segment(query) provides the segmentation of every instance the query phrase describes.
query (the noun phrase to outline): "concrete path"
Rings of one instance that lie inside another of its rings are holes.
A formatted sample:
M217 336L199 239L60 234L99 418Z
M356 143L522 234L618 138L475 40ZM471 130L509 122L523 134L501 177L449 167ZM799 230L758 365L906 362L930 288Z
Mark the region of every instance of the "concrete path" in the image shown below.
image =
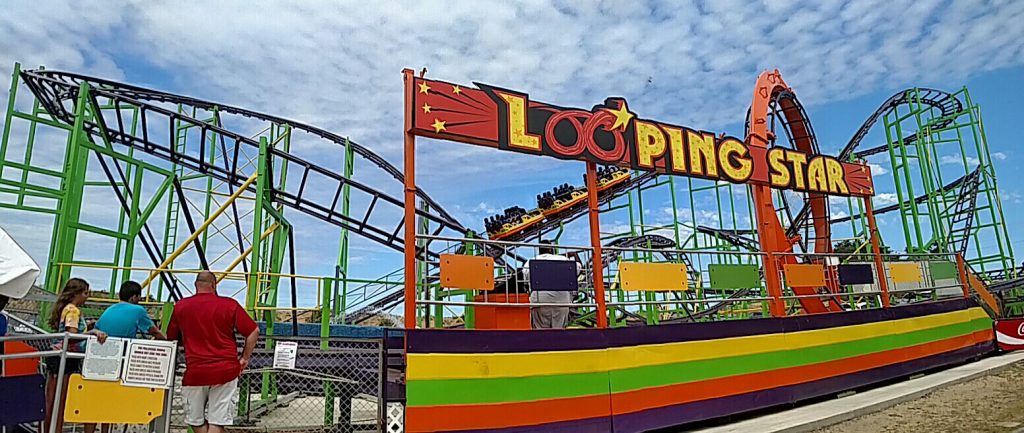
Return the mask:
M697 430L701 433L741 433L752 432L775 433L793 433L810 431L888 408L903 402L915 399L938 389L1001 371L1020 361L1024 361L1024 350L986 358L976 362L963 365L884 387L870 390L844 397L738 422L732 424Z

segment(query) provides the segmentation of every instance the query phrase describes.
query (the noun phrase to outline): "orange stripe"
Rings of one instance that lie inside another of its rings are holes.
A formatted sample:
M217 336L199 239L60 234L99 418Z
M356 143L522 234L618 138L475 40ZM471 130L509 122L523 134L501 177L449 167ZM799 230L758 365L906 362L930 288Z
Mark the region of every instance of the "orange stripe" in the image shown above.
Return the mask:
M762 372L624 392L611 395L604 395L510 403L471 405L454 405L411 407L406 409L406 431L413 433L459 430L490 429L525 426L609 416L611 409L617 414L630 413L655 408L751 392L812 381L917 359L971 346L994 338L991 328L973 333L934 342L898 349L809 365L779 369Z
M616 414L630 413L649 409L710 399L814 381L926 357L974 345L980 336L974 334L991 335L992 330L982 330L974 333L919 345L814 364L735 376L716 378L703 381L636 390L613 394L612 408Z
M511 427L526 425L536 425L571 420L609 416L611 404L608 394L581 397L500 404L432 406L406 407L406 431L412 433Z

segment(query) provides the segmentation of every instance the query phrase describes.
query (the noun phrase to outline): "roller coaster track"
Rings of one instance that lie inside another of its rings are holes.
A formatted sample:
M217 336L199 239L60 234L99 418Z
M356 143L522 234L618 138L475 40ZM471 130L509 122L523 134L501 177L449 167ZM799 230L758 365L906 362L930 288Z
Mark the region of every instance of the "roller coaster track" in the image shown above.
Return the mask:
M655 249L664 249L668 251L659 251L665 258L673 262L685 263L689 274L689 282L696 284L699 279L699 275L686 254L671 251L677 247L674 241L666 237L658 235L644 235L635 237L621 238L610 243L605 247L617 247L621 248L640 247ZM736 291L726 298L719 300L712 300L707 303L717 302L716 305L700 311L691 313L687 309L687 317L662 321L662 323L691 322L713 314L730 305L729 300L743 298L753 289L742 289ZM605 250L603 261L605 268L621 255L621 251L615 250ZM702 231L701 226L708 234L719 235L727 235L731 231L715 229L700 225L697 230ZM644 318L619 307L622 312L635 319L644 320ZM751 243L750 239L737 235L746 243ZM755 240L750 248L757 249Z
M358 305L353 305L358 309L346 317L346 323L358 324L368 319L378 312L388 310L396 306L404 300L404 294L400 289L380 290L378 296ZM558 214L553 218L545 220L537 226L502 240L507 241L518 242L535 237L541 237L545 234L556 229L561 225L572 221L586 214L588 207L584 205L574 207ZM600 206L609 202L621 194L643 185L656 178L656 174L651 172L645 172L628 180L617 186L602 193L598 200ZM503 265L511 272L515 271L515 267L503 262L502 256L506 256L514 262L525 263L526 259L513 254L502 248L488 244L483 244L485 247L484 254L495 258L496 264Z
M649 234L645 235L619 238L612 241L605 245L605 247L626 249L631 248L640 248L662 250L657 252L671 262L681 263L685 264L690 275L690 281L695 283L698 279L698 275L687 255L673 250L677 248L675 241L664 236ZM616 260L620 257L623 251L616 249L605 249L602 255L603 268L607 268Z
M924 194L920 195L914 199L914 202L919 204L924 202L936 195L950 191L960 186L970 175L966 175L948 183L941 188L934 194ZM899 209L900 205L897 202L896 204L888 205L883 207L875 208L874 212L876 215L888 213ZM861 214L852 215L834 218L830 221L834 224L862 218Z
M912 98L915 93L914 89L907 89L893 95L881 104L879 108L869 116L840 153L837 158L844 161L852 154L858 158L862 158L886 151L889 145L884 145L855 152L872 127L884 113L895 108L900 105L908 104L913 101L938 108L942 114L941 118L932 126L938 129L947 126L955 120L952 115L963 110L963 104L951 94L941 90L926 88L917 88L918 98ZM915 134L904 138L904 145L912 143L918 139L919 135Z
M809 193L802 209L794 216L787 200L782 200L782 212L789 220L789 226L784 228L787 238L795 238L799 235L798 241L804 251L827 252L831 249L827 199L822 193ZM769 116L774 134L776 121L781 125L786 133L791 148L815 155L821 154L815 133L804 108L794 93L790 91L779 91L771 100ZM750 243L723 232L721 238L741 247L750 248ZM750 108L747 110L745 134L750 134ZM815 214L815 218L808 218L811 213Z
M721 229L702 225L697 225L695 231L713 236L749 251L759 251L759 245L756 237L756 233L752 230Z
M979 168L945 185L933 193L920 195L912 201L919 204L940 195L956 191L955 201L945 209L949 212L950 224L947 241L950 251L965 255L967 250L971 231L973 225L974 211L982 175ZM890 205L875 209L875 215L883 214L900 209L901 203ZM831 219L832 224L863 218L861 214Z
M970 173L964 176L954 202L947 207L950 224L946 241L950 251L955 252L962 257L966 255L969 243L975 214L978 192L981 186L981 168L979 167Z
M859 159L880 153L889 149L887 144L860 151L856 151L879 118L887 112L901 105L908 104L913 100L939 109L942 114L933 126L937 128L945 127L955 120L952 115L963 110L963 104L950 93L936 89L924 88L917 88L920 99L912 97L915 93L914 89L906 89L891 96L878 107L863 123L840 152L836 158L844 162L853 156ZM787 233L793 235L802 222L807 219L809 212L808 206L805 205L800 209ZM910 144L918 139L918 134L914 134L904 138L904 145ZM898 209L898 205L893 209Z
M803 201L805 218L800 219L794 218L789 201L783 193L781 202L783 209L776 208L773 189L764 185L752 185L751 190L758 216L757 227L760 234L759 244L765 252L793 252L798 242L804 253L828 253L832 250L828 200L824 193L805 193ZM819 146L808 116L795 94L777 71L771 72L765 71L759 76L753 92L751 104L746 121L745 135L748 144L762 149L779 145L776 132L776 124L781 124L788 138L790 148L808 155L820 154ZM841 311L842 307L837 299L811 297L818 294L818 288L809 286L791 286L794 293L801 296L798 301L807 313L822 313L830 311ZM766 264L765 273L775 273L778 266L799 262L796 256L781 256L776 263ZM766 284L769 292L781 293L781 284L774 275ZM771 303L773 314L783 314L781 303ZM790 225L786 227L780 217L788 217Z
M520 242L534 238L541 238L545 234L557 229L564 224L571 222L583 215L587 214L588 208L586 201L556 214L552 217L548 217L536 225L520 232L502 239L503 241ZM644 172L631 177L622 183L602 192L598 197L598 205L603 206L621 194L642 186L656 178L658 174L653 172Z
M55 71L28 70L20 73L26 84L45 108L54 118L71 125L80 120L85 131L107 143L117 143L188 168L239 187L253 174L246 171L239 155L243 148L258 153L260 143L249 136L167 109L158 103L181 104L275 123L312 134L341 146L345 145L345 138L319 128L278 117L223 104L216 103L77 74ZM268 167L289 167L289 178L297 168L300 180L297 187L283 188L269 185L271 200L327 222L344 228L397 251L403 251L402 231L404 223L402 216L403 200L276 147L267 147ZM421 189L417 189L418 198L429 205L430 211L416 210L419 216L430 221L436 235L447 229L466 235L467 230ZM369 203L362 216L356 217L344 214L337 209L343 189L347 184L354 195L362 195ZM366 147L348 141L354 152L402 183L404 178L402 172ZM202 137L198 146L179 150L173 147L175 123L198 129ZM74 110L81 83L89 83L89 111L94 114L83 119L75 119ZM309 196L314 194L305 187L312 176L330 185L334 195L330 203ZM221 165L210 162L207 157L207 141L214 137L221 139ZM122 118L132 109L138 109L140 127L133 131L127 128ZM379 221L387 211L374 212L387 207L393 216L387 224ZM106 109L100 109L99 99L104 99ZM163 132L170 125L170 135Z

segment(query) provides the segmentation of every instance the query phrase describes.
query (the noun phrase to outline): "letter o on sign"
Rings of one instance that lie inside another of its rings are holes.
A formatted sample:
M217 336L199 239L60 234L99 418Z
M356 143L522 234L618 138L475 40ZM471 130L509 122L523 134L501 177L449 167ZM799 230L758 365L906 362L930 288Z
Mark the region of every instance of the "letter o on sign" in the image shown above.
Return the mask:
M553 115L547 122L545 126L545 140L549 148L559 155L568 156L578 156L587 146L587 138L582 133L583 127L580 121L580 117L586 117L588 121L591 113L578 110L566 110ZM576 141L570 145L566 145L560 142L555 133L555 129L559 123L567 120L577 133Z
M614 115L604 111L594 113L578 110L565 110L551 116L545 126L545 140L549 149L561 156L578 156L586 150L595 157L603 161L611 163L620 161L625 154L626 146L622 131L609 129L614 123ZM561 142L555 133L556 126L566 120L576 133L575 142L568 144ZM613 136L614 145L611 150L607 150L598 145L593 136L599 129L608 132Z

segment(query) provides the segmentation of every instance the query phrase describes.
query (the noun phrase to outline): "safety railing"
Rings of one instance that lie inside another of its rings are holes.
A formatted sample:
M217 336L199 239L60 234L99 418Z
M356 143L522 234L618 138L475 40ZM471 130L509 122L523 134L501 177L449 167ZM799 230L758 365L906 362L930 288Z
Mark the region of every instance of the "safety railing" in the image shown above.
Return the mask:
M4 353L0 353L0 362L5 363L5 375L0 380L4 392L17 394L21 403L18 407L4 408L4 417L16 418L24 424L32 425L36 431L47 433L57 433L64 430L60 427L66 423L77 422L75 418L86 418L95 416L88 408L93 406L86 403L90 400L103 399L101 395L91 394L91 388L76 386L69 387L69 383L83 383L79 373L86 354L68 350L93 337L85 334L57 333L34 333L16 334L0 337L0 342L6 349ZM119 412L129 417L147 418L147 413L155 414L162 409L165 415L171 402L169 394L163 394L163 398L154 402L159 408L148 407L142 404L118 408ZM161 433L169 432L169 416L153 416L146 430ZM43 385L47 381L54 381L50 386L55 390L67 389L67 395L54 394L51 411L49 402L44 402ZM119 419L111 418L108 424L122 424ZM130 390L139 390L139 388L124 388Z
M646 248L642 247L607 247L604 253L605 257L613 257L617 260L606 260L605 275L611 286L609 306L618 309L609 313L610 324L653 324L738 319L765 316L767 312L766 296L763 286L761 269L764 255L756 252L726 251L702 249ZM673 264L683 266L682 280L665 281L665 276L656 275L658 265ZM640 274L621 271L637 265L633 263L646 264Z
M238 379L238 406L231 430L272 431L325 431L350 432L385 431L388 410L387 381L387 352L382 339L305 338L270 336L253 354L248 367ZM147 418L151 420L143 431L160 433L189 431L184 419L185 408L181 381L184 357L179 350L172 388L157 402L139 403L116 408L116 416L95 409L110 403L112 382L94 382L70 374L79 372L84 354L67 350L73 343L88 339L90 335L61 333L19 334L0 337L0 343L11 350L0 354L0 361L8 365L16 361L32 366L0 377L0 391L21 395L26 403L15 407L4 407L0 419L18 419L19 423L28 423L42 433L58 433L61 423L81 423L83 419L122 426L128 418ZM43 383L51 379L56 390L74 383L66 398L58 396L55 408L43 419ZM293 365L281 364L274 347L283 343L294 343L296 348ZM114 394L137 392L138 388L122 387ZM116 426L112 431L128 431ZM88 401L101 401L98 406Z
M523 329L527 312L550 307L570 309L569 326L588 327L596 325L592 319L598 309L604 307L611 326L728 320L769 316L772 303L782 304L785 315L833 312L885 307L963 297L966 293L961 260L954 254L891 254L877 256L864 252L823 254L789 253L770 254L751 252L632 247L602 247L600 284L604 287L605 298L598 300L592 268L594 251L590 246L555 245L561 259L575 263L575 281L572 298L554 302L544 302L531 295L537 289L524 272L546 244L420 235L418 239L444 244L445 249L476 257L493 259L493 283L484 288L442 281L445 266L438 260L418 260L421 278L416 285L417 327L459 327ZM772 296L764 285L765 263L771 260L782 283L779 294ZM482 326L477 317L482 311L491 315L520 317L503 324L493 322ZM465 268L454 267L453 272L470 272Z
M932 301L965 296L965 286L955 254L938 253L928 254L882 254L877 261L873 254L815 253L787 253L774 255L784 287L782 298L788 310L810 307L809 302L816 301L828 311L865 309ZM812 283L816 279L820 279L820 283Z
M152 283L143 285L141 305L159 305L167 300L167 295L158 293L154 286L161 280L160 276L165 275L177 281L184 297L194 293L194 279L201 269L160 269L148 267L131 267L81 263L58 263L58 276L70 275L83 278L90 282L92 287L106 287L105 283L109 280L111 271L120 272L122 280L131 280L139 282L151 281ZM215 272L218 279L218 288L221 295L226 296L236 297L248 290L248 281L250 274L238 272ZM117 303L117 293L94 289L89 301L99 303ZM55 287L62 287L65 281L63 278L56 283Z
M218 283L218 293L222 296L231 297L264 319L278 312L301 316L306 315L302 320L308 322L315 316L325 326L331 323L333 317L341 316L347 307L350 312L365 307L371 314L386 309L387 303L380 308L374 308L373 302L387 295L393 295L402 282L304 275L279 272L225 272L214 270ZM106 287L112 271L123 278L141 282L149 280L154 283L143 287L141 305L153 308L163 306L169 299L168 293L163 291L162 298L157 298L159 291L154 288L158 281L170 279L178 282L184 296L194 294L194 277L202 270L196 269L160 269L144 267L123 267L84 263L61 263L59 275L85 278L94 287ZM117 294L102 290L93 290L87 306L94 307L85 309L87 317L96 318L105 306L118 302ZM359 284L380 286L371 293L363 291L362 297L345 297L341 284ZM399 304L402 300L400 296L394 302ZM287 321L289 317L280 317Z

